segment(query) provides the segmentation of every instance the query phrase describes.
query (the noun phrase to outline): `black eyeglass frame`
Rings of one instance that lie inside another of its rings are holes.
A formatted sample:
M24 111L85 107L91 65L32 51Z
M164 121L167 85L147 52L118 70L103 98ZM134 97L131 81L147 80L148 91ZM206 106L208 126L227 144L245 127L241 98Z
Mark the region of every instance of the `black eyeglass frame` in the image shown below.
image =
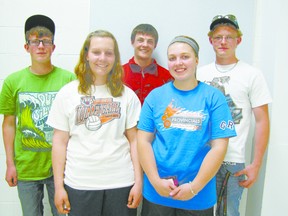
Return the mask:
M31 46L39 46L42 41L43 46L50 46L54 45L54 41L53 40L49 40L45 39L43 40L37 39L33 39L35 40L27 40L27 44ZM31 41L35 43L33 44L31 44Z

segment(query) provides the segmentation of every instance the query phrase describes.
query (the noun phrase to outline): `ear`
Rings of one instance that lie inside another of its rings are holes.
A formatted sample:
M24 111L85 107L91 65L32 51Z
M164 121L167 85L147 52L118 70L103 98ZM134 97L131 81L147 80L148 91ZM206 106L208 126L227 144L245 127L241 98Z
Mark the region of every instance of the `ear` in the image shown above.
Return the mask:
M56 47L56 46L57 45L53 44L52 52L54 52L54 51Z
M238 37L237 40L237 45L239 45L242 41L242 37Z
M24 45L24 49L27 50L25 51L29 53L29 46L26 42Z
M212 37L209 37L209 41L211 45L213 44L212 41Z

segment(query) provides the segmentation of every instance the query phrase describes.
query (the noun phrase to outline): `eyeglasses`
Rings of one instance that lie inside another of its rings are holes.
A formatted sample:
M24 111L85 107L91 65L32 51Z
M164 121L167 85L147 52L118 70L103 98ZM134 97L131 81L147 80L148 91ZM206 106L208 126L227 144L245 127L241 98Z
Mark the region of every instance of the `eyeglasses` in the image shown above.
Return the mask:
M230 35L226 36L218 35L220 36L216 36L212 38L213 40L213 42L218 43L222 42L225 38L225 41L229 43L233 41L233 40L237 38L238 37L228 36Z
M39 46L42 41L43 46L52 46L53 44L53 40L45 39L43 40L35 39L33 40L28 40L27 43L32 46Z
M214 26L218 23L221 23L221 21L219 22L217 22L217 20L224 19L226 19L230 21L232 25L233 24L238 30L239 28L238 22L236 16L232 15L233 14L229 14L227 15L216 15L212 20L212 24L210 24ZM216 24L213 25L213 22L214 23Z

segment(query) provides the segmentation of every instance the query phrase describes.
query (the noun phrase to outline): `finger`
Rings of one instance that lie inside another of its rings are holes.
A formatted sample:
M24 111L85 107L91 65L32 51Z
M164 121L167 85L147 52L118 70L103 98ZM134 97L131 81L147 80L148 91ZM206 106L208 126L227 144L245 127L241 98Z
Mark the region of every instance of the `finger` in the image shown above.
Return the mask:
M132 204L133 200L133 196L130 194L129 193L128 200L128 204Z
M179 193L180 192L180 188L178 187L174 188L169 194L169 196L173 197Z
M241 187L248 188L251 186L252 180L251 182L248 178L247 180L240 181L239 184Z
M233 175L236 177L243 175L245 175L245 174L244 170L242 170L237 172Z
M66 209L70 210L71 208L70 203L67 199L67 202L66 200L64 206L65 208Z
M18 180L16 176L14 179L13 177L13 186L16 186L18 184Z
M130 200L132 201L128 201L127 207L130 208L137 208L138 205L137 204L135 200Z
M17 180L15 181L14 182L13 178L9 179L6 179L7 182L10 187L13 187L17 185L17 182L16 184L14 183L18 181Z
M71 208L69 200L65 200L63 206L63 210L66 212L70 212Z

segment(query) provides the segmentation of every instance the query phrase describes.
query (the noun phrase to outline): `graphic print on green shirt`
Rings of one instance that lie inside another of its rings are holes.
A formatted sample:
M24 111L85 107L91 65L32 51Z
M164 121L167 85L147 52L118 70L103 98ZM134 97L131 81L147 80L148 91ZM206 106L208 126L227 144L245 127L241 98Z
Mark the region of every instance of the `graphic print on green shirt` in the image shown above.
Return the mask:
M35 93L23 92L19 94L20 112L19 125L19 129L22 135L21 140L21 144L23 149L37 152L51 151L52 145L51 146L52 140L53 130L50 126L46 124L46 122L52 102L55 97L57 92L45 92Z

